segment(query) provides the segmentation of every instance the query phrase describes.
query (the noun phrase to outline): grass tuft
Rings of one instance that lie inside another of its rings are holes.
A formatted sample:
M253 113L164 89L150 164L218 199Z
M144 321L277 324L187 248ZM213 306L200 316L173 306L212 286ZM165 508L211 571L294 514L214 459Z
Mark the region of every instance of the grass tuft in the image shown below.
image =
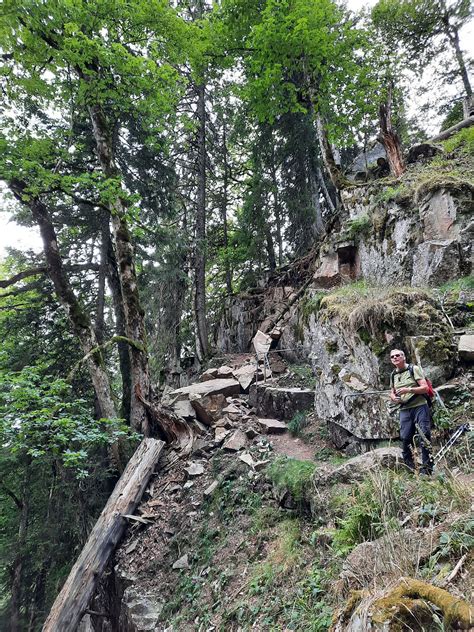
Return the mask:
M326 320L337 319L355 333L360 329L366 329L374 338L386 326L394 326L405 317L407 309L421 301L426 301L430 299L429 294L421 290L407 287L395 288L383 288L369 285L358 282L343 287L336 291L324 297L321 301L321 319Z
M295 501L301 502L304 500L306 487L311 484L311 480L316 466L313 462L303 461L286 457L278 457L267 469L267 475L279 491L288 490Z

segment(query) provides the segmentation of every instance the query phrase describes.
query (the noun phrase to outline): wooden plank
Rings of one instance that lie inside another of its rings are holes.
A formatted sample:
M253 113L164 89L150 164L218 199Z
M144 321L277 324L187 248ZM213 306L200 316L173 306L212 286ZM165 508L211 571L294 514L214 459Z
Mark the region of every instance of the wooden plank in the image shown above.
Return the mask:
M153 472L165 442L150 438L143 440L128 463L126 468L116 485L107 503L97 521L84 547L54 603L43 628L43 632L75 632L94 592L101 575L121 538L127 525L127 521L124 516L133 514Z

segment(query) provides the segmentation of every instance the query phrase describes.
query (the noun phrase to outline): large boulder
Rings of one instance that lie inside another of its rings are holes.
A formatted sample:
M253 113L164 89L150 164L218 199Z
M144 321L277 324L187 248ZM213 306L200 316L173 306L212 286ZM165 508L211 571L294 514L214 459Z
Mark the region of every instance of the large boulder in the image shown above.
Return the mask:
M203 397L213 395L221 394L225 396L234 396L240 394L240 385L238 381L234 379L214 379L203 382L191 384L191 385L174 390L167 394L163 402L166 405L171 405L180 400L190 399L190 395L199 395Z
M222 417L223 411L227 404L226 397L221 393L207 395L203 396L199 394L193 393L189 395L191 404L196 414L198 420L202 423L208 426L212 426L216 422Z
M359 589L369 586L383 588L394 576L415 574L420 566L424 564L435 552L440 546L439 540L442 533L450 531L455 523L460 519L459 515L454 514L442 523L424 528L405 528L398 531L394 530L373 541L364 542L356 546L344 561L340 576L340 583L339 588L346 593L350 590Z
M156 600L156 593L148 594L140 588L132 585L124 590L121 603L120 622L120 630L127 632L143 632L156 630L160 614L164 604Z
M256 410L258 415L263 417L289 420L298 412L303 412L312 410L314 401L314 391L310 389L291 387L281 387L271 386L265 383L254 384L250 387L249 402Z
M361 481L366 477L368 473L377 469L384 468L394 469L402 465L402 458L401 449L394 447L387 448L380 448L355 457L338 466L327 465L318 468L313 475L313 484L316 489L342 483Z
M251 384L255 382L256 376L259 378L263 377L263 373L259 370L256 371L256 364L247 364L233 370L233 375L237 380L240 384L242 391L247 392Z
M396 586L390 585L383 591L354 591L346 604L336 613L329 631L334 632L387 632L391 630L432 630L439 629L439 614L443 618L443 630L472 630L472 622L474 618L474 609L467 601L431 584L409 577L402 577Z
M382 288L375 290L354 288L353 290L326 294L321 300L316 314L309 314L304 326L304 337L309 343L309 352L316 381L314 409L317 417L328 424L338 449L352 444L351 435L357 439L361 449L368 449L373 441L399 438L398 416L393 414L389 397L390 377L393 368L390 363L389 352L392 347L406 349L408 362L421 365L435 386L446 381L451 375L454 367L455 351L452 344L452 332L442 312L428 293L415 289Z

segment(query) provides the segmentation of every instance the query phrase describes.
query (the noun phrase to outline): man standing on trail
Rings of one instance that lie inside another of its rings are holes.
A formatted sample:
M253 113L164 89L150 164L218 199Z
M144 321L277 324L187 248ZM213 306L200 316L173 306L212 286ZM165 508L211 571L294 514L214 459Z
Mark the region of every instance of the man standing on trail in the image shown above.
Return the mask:
M420 367L415 365L411 366L407 364L404 352L395 348L390 353L391 362L395 369L392 375L390 400L400 405L400 434L402 441L403 458L406 465L410 470L415 470L414 455L414 437L417 433L420 437L422 460L422 466L421 473L429 475L432 473L433 465L430 447L431 433L431 415L425 395L429 389L427 382Z

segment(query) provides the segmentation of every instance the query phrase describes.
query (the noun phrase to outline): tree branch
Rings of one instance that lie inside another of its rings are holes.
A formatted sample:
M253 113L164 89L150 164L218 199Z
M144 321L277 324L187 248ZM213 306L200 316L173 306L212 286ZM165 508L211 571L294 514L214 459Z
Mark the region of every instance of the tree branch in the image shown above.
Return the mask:
M19 510L22 510L23 506L23 504L19 498L8 488L2 483L0 483L0 490L1 490L8 496L12 499Z
M43 274L47 274L49 269L48 266L40 266L36 268L30 268L18 273L9 279L4 280L0 280L0 288L5 288L15 284L20 281L26 278ZM98 272L99 268L99 264L91 263L87 263L85 264L73 264L64 266L65 270L72 272L77 272L87 270Z

